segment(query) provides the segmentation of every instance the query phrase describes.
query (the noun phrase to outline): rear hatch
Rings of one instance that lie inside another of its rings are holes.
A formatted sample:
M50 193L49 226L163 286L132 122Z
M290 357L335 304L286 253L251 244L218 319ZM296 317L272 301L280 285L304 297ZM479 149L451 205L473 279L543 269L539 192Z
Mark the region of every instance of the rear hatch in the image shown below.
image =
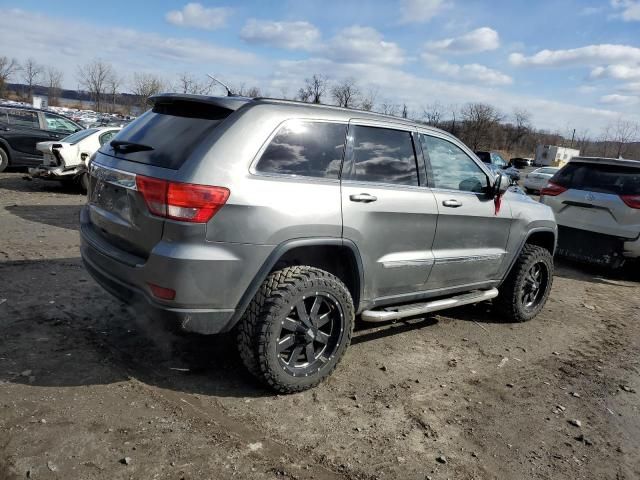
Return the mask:
M640 161L638 167L616 164L572 161L550 179L550 183L552 196L544 196L544 203L553 207L558 225L625 238L637 238L640 233L640 210L637 205L640 194Z
M194 152L234 110L246 103L246 99L204 97L187 95L164 94L153 98L154 104L153 108L124 128L109 144L105 144L90 164L90 180L88 196L90 231L85 233L97 243L106 243L133 256L146 259L153 248L162 238L166 217L152 213L154 198L149 196L148 189L158 185L158 181L173 181L177 176L178 171ZM141 182L147 186L147 199L141 191Z

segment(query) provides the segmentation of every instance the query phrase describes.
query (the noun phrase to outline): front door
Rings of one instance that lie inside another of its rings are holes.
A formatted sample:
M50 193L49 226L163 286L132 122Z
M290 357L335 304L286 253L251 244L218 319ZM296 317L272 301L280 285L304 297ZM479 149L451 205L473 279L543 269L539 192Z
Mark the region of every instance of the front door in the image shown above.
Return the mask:
M434 195L426 185L424 174L424 162L421 155L416 156L414 141L415 134L404 126L392 127L385 125L350 123L341 186L343 218L343 237L356 243L363 262L364 274L367 279L363 301L414 293L423 289L433 264L431 248L436 227L437 211Z
M430 185L434 194L439 213L436 233L433 245L434 266L426 287L430 290L482 283L499 277L500 267L505 255L512 217L509 206L505 200L497 212L492 198L487 193L490 182L486 173L462 146L437 135L420 133L419 138L427 163Z

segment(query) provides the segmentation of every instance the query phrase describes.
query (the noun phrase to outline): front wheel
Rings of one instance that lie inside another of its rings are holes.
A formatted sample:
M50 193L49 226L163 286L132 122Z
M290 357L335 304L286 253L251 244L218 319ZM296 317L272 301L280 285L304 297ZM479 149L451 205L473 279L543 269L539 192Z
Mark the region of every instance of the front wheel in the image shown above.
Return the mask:
M526 244L507 278L500 289L500 294L496 300L499 309L510 321L523 322L532 319L542 310L548 298L552 284L554 267L551 253L546 249L536 245Z
M273 389L282 393L298 392L315 386L331 374L341 359L351 340L354 322L354 307L350 293L344 283L332 274L316 268L304 266L286 267L269 275L252 301L238 328L238 346L243 360L248 369Z

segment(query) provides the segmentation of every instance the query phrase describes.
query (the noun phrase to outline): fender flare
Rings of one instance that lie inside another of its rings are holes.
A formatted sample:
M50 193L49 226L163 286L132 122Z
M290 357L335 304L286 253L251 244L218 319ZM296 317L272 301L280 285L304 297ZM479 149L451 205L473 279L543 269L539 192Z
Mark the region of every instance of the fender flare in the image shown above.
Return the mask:
M519 246L517 253L512 259L505 274L502 279L501 284L506 280L522 251L529 238L535 233L541 232L545 232L553 234L554 238L554 247L552 253L551 251L552 257L555 253L555 251L557 244L558 238L557 231L552 228L548 227L536 227L529 230Z
M303 247L322 246L333 246L346 247L351 250L355 260L359 282L358 289L358 298L354 298L355 308L361 300L364 288L364 276L363 265L360 253L355 243L347 239L332 237L311 237L288 240L283 242L275 247L256 274L241 298L236 307L235 312L226 327L226 330L231 330L243 316L251 301L258 291L260 287L280 258L289 251L295 248Z

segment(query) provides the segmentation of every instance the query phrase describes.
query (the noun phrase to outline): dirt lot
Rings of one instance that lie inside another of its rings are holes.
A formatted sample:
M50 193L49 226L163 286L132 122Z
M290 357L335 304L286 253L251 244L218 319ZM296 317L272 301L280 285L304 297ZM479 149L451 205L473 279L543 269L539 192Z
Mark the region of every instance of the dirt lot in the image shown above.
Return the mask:
M43 181L26 182L19 173L0 174L0 351L0 478L118 479L123 478L217 479L234 478L341 479L495 479L640 479L640 283L627 277L559 264L551 297L541 316L526 324L502 324L486 305L456 310L424 319L373 328L360 324L346 357L330 379L312 391L281 397L261 388L243 371L229 337L176 336L137 316L100 289L84 271L79 257L77 219L83 195Z

